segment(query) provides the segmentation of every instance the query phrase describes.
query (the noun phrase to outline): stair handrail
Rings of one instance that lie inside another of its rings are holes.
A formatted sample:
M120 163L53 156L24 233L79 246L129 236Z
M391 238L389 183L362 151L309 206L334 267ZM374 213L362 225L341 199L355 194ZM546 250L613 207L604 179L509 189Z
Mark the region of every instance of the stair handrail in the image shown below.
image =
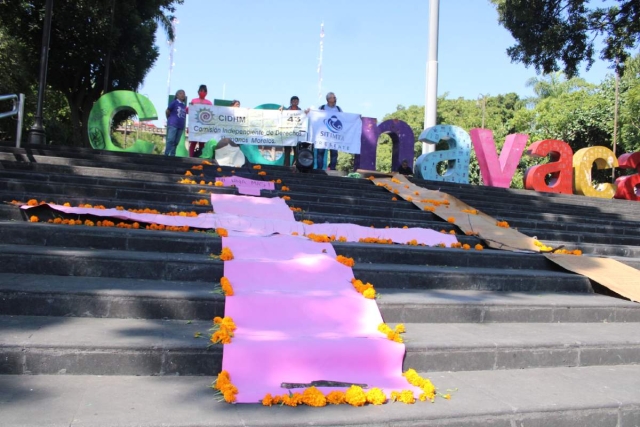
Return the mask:
M0 113L0 119L8 117L17 116L16 144L16 147L19 148L21 143L22 133L22 129L24 114L24 108L25 94L8 94L6 95L0 95L0 101L9 100L13 100L13 108L9 111Z

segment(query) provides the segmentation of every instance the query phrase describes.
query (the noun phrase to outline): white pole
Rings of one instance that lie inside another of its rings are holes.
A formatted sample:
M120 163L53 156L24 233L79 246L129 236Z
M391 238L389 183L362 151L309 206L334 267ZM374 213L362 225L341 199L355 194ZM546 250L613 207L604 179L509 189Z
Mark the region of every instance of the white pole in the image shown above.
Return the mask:
M439 6L439 0L430 0L429 23L429 49L427 67L426 98L425 107L424 128L426 129L436 125L437 107L438 60ZM435 151L435 145L431 144L423 143L422 152L424 154Z

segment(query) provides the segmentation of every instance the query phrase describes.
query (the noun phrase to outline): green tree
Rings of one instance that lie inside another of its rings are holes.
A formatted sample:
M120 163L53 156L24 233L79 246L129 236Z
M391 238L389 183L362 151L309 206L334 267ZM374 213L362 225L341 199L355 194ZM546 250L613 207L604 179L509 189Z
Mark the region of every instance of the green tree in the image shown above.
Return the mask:
M605 46L600 53L600 58L623 70L625 60L640 41L640 3L636 0L611 0L605 7L595 7L597 3L587 0L491 0L497 7L499 23L509 31L517 42L506 50L512 60L533 67L539 72L547 73L562 70L570 77L577 75L578 67L584 63L588 69L594 62L596 53L595 40L600 36Z
M155 34L159 24L163 26L169 37L173 36L170 24L176 4L181 4L184 0L132 0L127 2L111 0L60 0L55 3L51 35L48 78L47 83L51 90L64 96L68 104L69 121L74 144L88 146L87 124L89 114L94 102L105 92L112 90L136 90L157 58L158 52L155 42ZM13 54L26 60L11 72L11 79L25 78L33 87L37 81L45 0L3 0L0 4L0 30L14 49ZM103 87L108 62L109 66L108 87Z

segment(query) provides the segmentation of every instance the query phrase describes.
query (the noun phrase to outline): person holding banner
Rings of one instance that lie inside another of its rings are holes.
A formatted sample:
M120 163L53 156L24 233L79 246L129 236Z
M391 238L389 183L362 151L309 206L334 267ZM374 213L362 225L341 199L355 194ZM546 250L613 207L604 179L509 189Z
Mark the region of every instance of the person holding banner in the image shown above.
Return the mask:
M341 108L336 105L337 100L336 96L333 92L329 92L326 96L327 104L321 106L319 109L323 111L330 112L342 112ZM330 160L328 170L336 170L338 155L338 151L333 149L329 149L329 154ZM317 169L323 170L325 165L325 157L326 149L317 149Z
M296 157L296 148L294 145L293 147L289 146L284 146L284 165L288 167L291 165L291 154L293 151L293 162L295 165ZM299 106L299 97L294 95L290 100L290 106L285 109L287 110L302 110ZM282 111L283 107L281 106L279 110Z
M208 93L206 85L203 84L199 86L198 93L198 98L192 100L189 105L213 105L211 101L206 99L207 93ZM201 153L204 148L205 143L193 141L189 141L189 157L194 157L194 155L196 144L198 144L199 150Z
M184 90L178 90L175 95L175 99L171 102L165 112L167 120L165 156L175 156L176 150L185 128L187 109L185 103L186 95Z

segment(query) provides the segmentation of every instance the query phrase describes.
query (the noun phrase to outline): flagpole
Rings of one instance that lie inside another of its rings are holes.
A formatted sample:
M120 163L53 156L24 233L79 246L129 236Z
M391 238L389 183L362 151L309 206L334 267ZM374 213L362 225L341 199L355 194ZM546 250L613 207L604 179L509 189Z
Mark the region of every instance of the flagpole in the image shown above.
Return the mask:
M424 130L436 125L437 109L438 66L438 44L439 22L439 0L430 0L429 17L429 51L428 55L425 103ZM432 144L423 143L422 152L424 154L435 151L435 146Z

